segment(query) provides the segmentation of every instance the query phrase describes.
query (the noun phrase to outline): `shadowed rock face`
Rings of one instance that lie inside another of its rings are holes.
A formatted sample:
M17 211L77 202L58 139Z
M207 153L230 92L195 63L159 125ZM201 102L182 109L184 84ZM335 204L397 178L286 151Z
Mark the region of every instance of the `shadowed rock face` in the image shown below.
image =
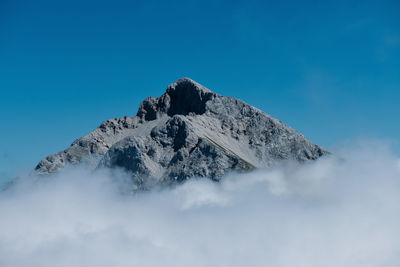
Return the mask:
M217 95L206 88L188 79L183 79L178 82L174 83L168 87L167 92L170 99L170 106L167 113L171 116L178 114L187 115L192 113L200 115L206 113L206 103Z
M142 102L136 116L107 120L91 133L77 140L66 150L47 157L37 164L36 170L41 173L53 173L67 164L76 164L84 162L95 167L120 167L131 173L134 180L141 186L147 186L157 183L175 183L195 176L206 177L216 180L229 171L241 171L272 166L283 161L292 160L299 162L314 160L328 153L327 151L309 141L302 135L283 123L238 99L219 95L188 78L183 78L168 86L166 92L159 98L150 97Z
M138 117L143 118L148 121L154 120L165 114L169 116L180 115L178 114L184 115L195 114L200 115L206 113L206 103L210 100L217 96L217 94L188 78L183 78L168 86L166 93L158 98L150 97L143 101L140 106L137 115Z

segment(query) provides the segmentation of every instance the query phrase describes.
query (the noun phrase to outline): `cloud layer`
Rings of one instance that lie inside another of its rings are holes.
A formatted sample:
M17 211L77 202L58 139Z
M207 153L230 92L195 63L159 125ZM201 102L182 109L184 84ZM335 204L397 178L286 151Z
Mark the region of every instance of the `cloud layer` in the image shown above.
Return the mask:
M82 167L66 170L51 179L41 179L30 176L20 179L14 187L0 194L0 266L60 267L67 266L227 266L338 267L400 266L400 159L383 146L375 144L339 152L336 158L326 158L304 166L289 165L271 170L261 170L245 174L231 174L218 183L203 179L192 180L173 189L155 190L138 194L127 194L129 179L125 173L107 170L101 170L93 173Z

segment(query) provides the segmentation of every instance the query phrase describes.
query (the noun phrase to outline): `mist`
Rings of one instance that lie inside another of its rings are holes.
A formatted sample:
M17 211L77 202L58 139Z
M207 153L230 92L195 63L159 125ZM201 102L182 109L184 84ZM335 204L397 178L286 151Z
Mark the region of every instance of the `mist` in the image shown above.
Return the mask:
M400 158L390 151L390 147L374 143L339 150L332 156L304 165L289 164L271 169L239 174L233 173L224 177L219 184L206 179L192 179L182 185L166 189L155 188L149 191L132 194L129 189L132 185L128 175L118 170L103 170L91 171L83 166L67 168L54 176L47 178L24 175L10 188L0 193L0 266L42 267L51 266L175 266L227 266L338 267L400 266Z

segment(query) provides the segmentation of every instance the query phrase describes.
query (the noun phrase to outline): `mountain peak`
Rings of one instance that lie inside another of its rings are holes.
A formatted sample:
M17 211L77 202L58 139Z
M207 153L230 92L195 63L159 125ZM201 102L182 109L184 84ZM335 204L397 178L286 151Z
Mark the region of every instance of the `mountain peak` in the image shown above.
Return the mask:
M148 121L157 119L163 114L167 114L168 116L179 115L187 115L191 113L201 115L206 111L206 102L217 96L217 94L191 79L186 77L184 77L172 83L168 86L166 92L159 98L150 97L144 100L141 104L138 111L137 116L142 118Z
M174 82L169 85L167 89L167 93L175 91L179 91L181 93L184 91L194 91L198 92L200 91L206 93L213 93L212 91L202 85L191 79L187 77L183 77Z
M86 162L95 167L119 167L129 172L140 189L152 183L174 183L194 177L206 177L217 180L226 173L233 171L244 171L256 168L270 167L286 160L301 162L313 160L330 153L320 147L312 143L302 135L280 121L242 101L231 97L225 97L213 92L189 78L182 78L169 85L164 94L159 97L149 97L142 102L136 116L107 120L89 134L76 140L69 148L45 158L37 165L36 170L41 173L49 173L54 172L66 165Z

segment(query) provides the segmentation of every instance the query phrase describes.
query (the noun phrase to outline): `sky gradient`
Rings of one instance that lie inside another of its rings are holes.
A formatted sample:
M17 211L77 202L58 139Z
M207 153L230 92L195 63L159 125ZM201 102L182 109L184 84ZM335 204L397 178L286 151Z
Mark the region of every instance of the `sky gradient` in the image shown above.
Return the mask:
M34 1L0 0L0 116L1 122L0 141L0 180L4 181L19 171L32 169L41 158L66 148L77 138L88 133L109 118L135 115L141 101L149 96L160 96L171 82L186 75L220 94L241 99L286 123L306 136L312 141L331 150L341 143L360 139L399 140L400 86L400 1L325 1L321 4L315 1L246 1Z

